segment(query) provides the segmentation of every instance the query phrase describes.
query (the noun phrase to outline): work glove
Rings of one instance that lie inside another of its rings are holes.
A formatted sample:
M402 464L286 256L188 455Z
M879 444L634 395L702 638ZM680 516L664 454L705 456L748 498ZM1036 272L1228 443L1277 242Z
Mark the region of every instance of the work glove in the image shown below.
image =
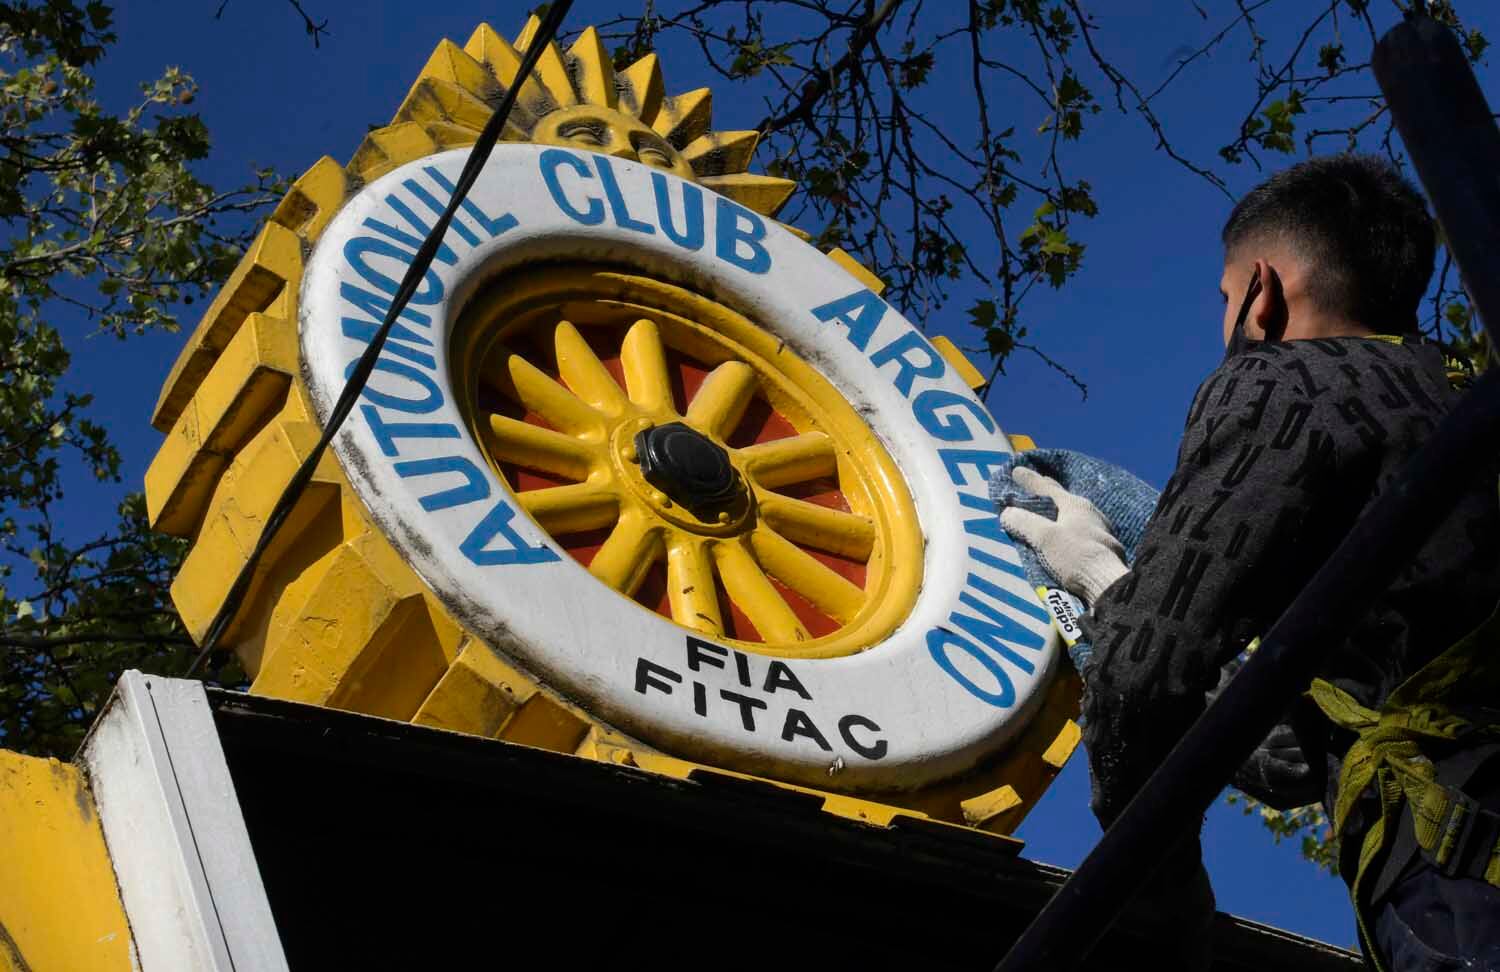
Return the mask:
M989 494L999 509L1016 505L1050 518L1056 517L1056 505L1048 498L1034 495L1015 484L1013 471L1023 468L1033 469L1054 480L1069 492L1080 496L1094 504L1124 549L1124 561L1132 563L1139 543L1158 502L1160 492L1124 468L1073 450L1040 448L1011 455L992 474Z
M1088 605L1092 605L1103 591L1127 572L1122 544L1113 536L1106 520L1089 500L1069 492L1055 480L1029 468L1017 467L1010 472L1016 484L1035 496L1051 500L1057 511L1056 519L1049 519L1039 513L1014 505L1001 511L1000 522L1007 533L1033 549L1044 569L1062 585Z
M1275 810L1289 810L1310 805L1324 798L1325 774L1314 767L1304 751L1295 729L1286 722L1273 728L1262 743L1239 768L1231 781L1234 787Z
M1121 544L1127 564L1134 560L1135 552L1160 495L1153 487L1119 466L1079 452L1063 449L1033 449L1009 456L992 474L989 493L999 511L1015 506L1054 520L1059 512L1052 498L1035 494L1017 483L1014 473L1022 469L1036 470L1060 484L1064 489L1091 502L1107 522L1111 533ZM1067 599L1075 617L1086 613L1087 607L1042 565L1033 549L1023 542L1015 547L1032 588L1049 588L1048 600L1059 596ZM1086 674L1093 665L1093 645L1075 631L1066 648L1077 672Z
M1322 754L1310 754L1305 751L1297 730L1289 718L1271 729L1263 741L1235 772L1231 785L1269 807L1278 810L1289 810L1316 803L1325 797L1326 767ZM1251 653L1247 650L1222 668L1219 682L1206 696L1207 705L1212 705Z

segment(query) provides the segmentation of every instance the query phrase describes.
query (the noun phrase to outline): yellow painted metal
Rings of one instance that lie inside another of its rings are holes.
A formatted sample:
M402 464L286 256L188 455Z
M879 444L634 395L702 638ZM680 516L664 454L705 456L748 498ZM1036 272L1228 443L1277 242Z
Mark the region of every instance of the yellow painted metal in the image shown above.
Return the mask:
M275 412L285 397L297 370L297 344L294 324L256 312L250 314L211 367L200 392L187 402L145 476L148 514L155 529L180 536L191 535L207 507L215 485L233 455L243 447L268 413Z
M878 295L884 291L886 285L880 278L876 276L855 258L841 248L836 248L828 251L827 256L834 262L874 293Z
M1022 434L1009 434L1007 437L1012 448L1017 452L1022 452L1037 448L1030 436Z
M295 325L303 258L350 195L370 178L432 152L473 143L501 87L515 84L520 58L515 45L482 24L463 46L440 42L387 127L369 134L346 166L324 156L297 180L202 319L164 385L152 422L168 438L148 477L148 498L159 525L194 542L172 594L190 630L200 635L315 431L315 415L296 367ZM227 638L254 679L255 692L393 717L684 776L704 768L660 753L607 727L464 633L390 546L330 458L268 556ZM899 575L885 548L921 551L915 516L891 523L882 495L902 480L877 447L880 460L850 501L855 520L827 525L857 552L870 546L870 579L860 596L814 569L788 534L752 516L750 501L731 524L694 522L685 510L656 506L607 571L616 587L629 588L644 554L665 559L669 578L684 581L670 603L681 624L718 635L723 629L718 603L692 582L714 572L716 546L734 538L765 571L804 591L851 636L844 646L875 642L904 617L919 577ZM553 46L538 73L525 80L503 138L600 149L557 132L561 109L601 120L611 134L658 136L667 149L651 160L769 215L791 194L792 183L746 172L759 134L710 131L712 95L708 88L668 96L655 54L616 71L602 45L582 38L565 57ZM638 280L607 308L584 293L588 305L631 331L621 408L667 416L655 348L663 344L713 364L743 359L706 331L724 331L742 351L790 370L786 387L756 376L778 411L805 419L794 438L738 450L736 465L763 493L823 476L857 481L858 441L845 426L858 416L813 408L796 389L816 384L816 371L786 354L772 335L706 301L650 281ZM1013 829L1077 739L1066 734L1078 687L1064 678L1055 686L1042 713L1003 757L944 786L861 799L822 792L825 811L883 825L900 815L963 822L962 802L1010 785L1022 803L981 822L994 833ZM519 356L490 356L485 380L577 441L621 454L626 447L608 416ZM613 459L606 478L593 466L581 482L526 494L523 502L547 529L585 528L625 513L612 505L622 477ZM884 285L845 253L829 256L877 294ZM650 501L640 483L626 483L634 500ZM290 385L277 394L275 372L290 373ZM61 967L110 968L103 961ZM804 532L819 520L801 515Z
M296 283L300 281L302 269L302 243L296 235L272 221L266 225L212 303L176 363L164 386L151 423L161 432L169 432L221 353L251 313L264 312L288 321L296 320Z
M847 623L856 617L866 601L865 592L763 522L748 534L753 557L766 571L806 597L818 608L839 621Z
M54 970L88 970L92 972L127 972L133 967L130 931L116 888L114 873L91 796L79 769L54 759L39 759L0 749L0 970L11 972Z
M594 576L627 596L635 593L655 563L666 559L668 571L694 580L667 590L674 621L721 637L725 631L716 593L720 586L765 640L740 642L747 651L802 657L832 657L874 646L905 620L921 584L923 539L904 479L869 427L828 381L758 324L711 300L654 279L588 264L531 270L493 283L469 302L454 337L455 372L468 377L460 398L469 405L471 426L487 438L492 459L550 473L572 484L518 493L521 504L555 535L608 526L612 530L589 566ZM633 456L634 436L647 427L685 420L725 449L743 484L742 494L711 517L675 504L643 478ZM755 399L762 399L791 422L795 436L740 448L729 445L730 434ZM666 365L670 353L701 362L710 370L679 415ZM847 513L776 491L826 476L836 479L849 504ZM486 384L536 414L553 429L482 411L477 403ZM775 584L794 590L842 627L814 638ZM866 564L866 585L863 590L806 551L820 551ZM553 345L562 382L547 377L516 348ZM583 330L620 349L623 388L604 365Z
M987 379L959 348L945 335L937 335L931 338L931 342L935 348L971 389L980 389L987 383Z
M756 482L766 489L773 489L822 477L834 476L837 470L837 453L832 440L823 432L810 432L796 436L748 446L740 451L740 457Z
M960 805L965 822L975 826L981 826L998 817L1019 807L1023 801L1011 785L1004 784L996 789L962 801Z

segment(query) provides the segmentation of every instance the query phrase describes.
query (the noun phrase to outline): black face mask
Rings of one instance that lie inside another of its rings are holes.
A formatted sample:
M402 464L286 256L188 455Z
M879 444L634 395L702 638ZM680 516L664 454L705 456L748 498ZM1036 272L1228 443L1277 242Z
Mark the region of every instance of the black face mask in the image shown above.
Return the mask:
M1252 341L1245 336L1244 327L1253 303L1262 290L1258 266L1253 273L1235 323L1225 350L1224 361L1237 356L1260 342Z

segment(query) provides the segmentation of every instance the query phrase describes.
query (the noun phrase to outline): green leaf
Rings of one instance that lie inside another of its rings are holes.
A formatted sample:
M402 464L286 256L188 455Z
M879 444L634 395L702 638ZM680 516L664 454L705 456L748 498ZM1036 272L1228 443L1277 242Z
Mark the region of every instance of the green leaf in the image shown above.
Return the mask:
M996 303L989 299L982 299L975 302L967 311L972 325L983 330L988 330L993 326L998 316L998 309Z

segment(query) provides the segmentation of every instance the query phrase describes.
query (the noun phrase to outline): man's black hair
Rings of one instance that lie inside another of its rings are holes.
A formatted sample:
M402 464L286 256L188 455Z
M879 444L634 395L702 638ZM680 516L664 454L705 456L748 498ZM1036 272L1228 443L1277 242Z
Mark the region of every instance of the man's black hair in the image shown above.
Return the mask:
M1239 245L1252 241L1285 242L1310 268L1309 294L1321 311L1344 315L1375 331L1417 333L1418 307L1433 272L1436 245L1434 225L1421 194L1387 161L1375 156L1341 155L1310 159L1277 174L1250 191L1236 204L1221 232L1226 254L1232 256Z

